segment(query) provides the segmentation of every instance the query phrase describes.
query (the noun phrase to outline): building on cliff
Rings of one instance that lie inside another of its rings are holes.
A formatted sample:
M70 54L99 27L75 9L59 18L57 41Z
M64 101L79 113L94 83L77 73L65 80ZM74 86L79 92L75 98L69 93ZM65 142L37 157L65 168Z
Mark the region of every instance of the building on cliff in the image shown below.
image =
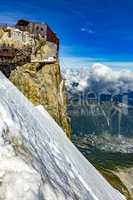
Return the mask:
M30 53L30 58L31 62L36 63L54 63L58 60L59 48L59 40L57 36L56 35L47 24L44 24L32 22L25 20L18 20L18 21L14 27L6 25L4 26L0 26L1 31L0 38L0 44L2 47L4 43L5 44L11 48L12 48L12 45L20 52L16 57L15 61L21 60L20 58L18 59L18 55L19 57L21 55L21 51L24 52L25 50L25 57L26 55L26 49L29 51L29 46L30 47L32 48L31 55ZM9 49L6 53L8 58L8 53L10 58L10 51ZM1 54L5 55L2 49ZM21 59L24 61L25 63L25 59ZM28 53L27 51L27 53L29 57L29 52ZM3 63L2 59L0 62ZM25 48L25 46L28 47L28 48Z
M47 41L51 42L56 44L59 50L59 40L56 35L47 24L43 24L29 21L25 20L21 20L23 19L19 20L18 21L16 25L16 29L17 28L22 31L26 31L36 36L39 34Z
M67 111L67 97L63 80L62 81L58 56L59 46L59 40L56 35L48 26L48 25L25 21L26 20L19 20L15 27L5 26L0 29L0 57L2 58L0 61L0 71L2 71L20 90L34 105L43 105L60 126L64 129L69 138L71 137L71 129L70 120ZM32 42L25 43L24 36L30 39ZM1 45L5 44L6 48ZM43 31L41 30L43 27Z
M39 42L36 46L34 45L33 44L32 49L31 62L38 62L42 63L43 62L48 63L52 63L56 62L58 58L59 48L59 40L57 36L56 35L47 24L45 24L29 21L21 19L20 21L19 19L16 25L16 28L23 32L27 32L31 34L31 37L35 38L33 39L38 39L39 36L41 36L41 38L39 38ZM39 55L38 53L39 51Z

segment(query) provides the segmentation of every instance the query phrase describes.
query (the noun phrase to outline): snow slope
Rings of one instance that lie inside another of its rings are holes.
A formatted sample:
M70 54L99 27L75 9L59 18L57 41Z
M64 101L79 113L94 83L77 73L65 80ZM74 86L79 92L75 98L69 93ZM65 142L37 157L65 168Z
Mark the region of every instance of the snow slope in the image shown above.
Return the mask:
M81 154L68 139L63 131L42 107L35 108L0 72L0 199L3 200L78 200L125 200L125 198L116 190L112 188L109 184L99 173Z

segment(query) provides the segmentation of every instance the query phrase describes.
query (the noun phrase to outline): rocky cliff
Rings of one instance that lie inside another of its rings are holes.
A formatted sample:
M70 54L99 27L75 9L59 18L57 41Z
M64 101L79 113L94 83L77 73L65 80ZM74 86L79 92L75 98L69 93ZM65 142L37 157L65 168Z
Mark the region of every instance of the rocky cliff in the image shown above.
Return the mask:
M53 64L32 63L28 63L24 65L20 66L18 66L15 70L11 72L10 79L23 93L34 105L38 105L40 104L44 106L51 115L63 129L64 129L70 139L71 134L71 130L69 118L67 114L67 97L65 91L64 82L61 76L60 67L58 62Z

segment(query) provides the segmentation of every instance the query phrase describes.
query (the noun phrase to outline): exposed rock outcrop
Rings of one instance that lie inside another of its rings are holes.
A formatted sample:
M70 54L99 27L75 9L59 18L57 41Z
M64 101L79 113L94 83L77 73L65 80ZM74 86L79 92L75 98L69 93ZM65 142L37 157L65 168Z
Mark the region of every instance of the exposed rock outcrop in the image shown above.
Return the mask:
M65 91L64 82L61 76L60 67L58 62L53 64L34 63L30 63L20 66L17 67L16 70L12 71L11 76L10 74L10 79L23 93L34 105L38 105L40 104L44 106L51 115L63 129L64 129L70 139L71 134L71 130L69 118L67 114L67 99Z
M120 169L119 167L117 171L114 171L114 175L115 173L125 185L128 189L130 193L132 200L133 200L133 167L129 167L129 168Z

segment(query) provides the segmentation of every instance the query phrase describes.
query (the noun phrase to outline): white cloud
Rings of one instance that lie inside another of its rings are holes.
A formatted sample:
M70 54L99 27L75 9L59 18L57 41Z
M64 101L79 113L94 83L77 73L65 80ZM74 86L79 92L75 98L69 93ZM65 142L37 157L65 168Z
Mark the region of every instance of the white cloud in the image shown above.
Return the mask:
M89 34L94 34L96 32L94 31L89 27L85 28L86 27L81 27L80 30L81 32L85 32Z
M78 87L76 89L76 87L73 89L83 91L85 90L90 91L92 91L99 94L99 93L103 93L118 94L122 92L128 92L128 90L133 91L133 73L132 71L127 69L115 70L105 65L98 63L94 64L93 64L91 68L85 68L81 70L76 70L76 74L74 70L69 70L64 73L64 75L66 80L67 88L68 86L69 90L73 90L72 84L73 82L78 83Z
M79 29L83 32L85 32L87 30L84 28Z

